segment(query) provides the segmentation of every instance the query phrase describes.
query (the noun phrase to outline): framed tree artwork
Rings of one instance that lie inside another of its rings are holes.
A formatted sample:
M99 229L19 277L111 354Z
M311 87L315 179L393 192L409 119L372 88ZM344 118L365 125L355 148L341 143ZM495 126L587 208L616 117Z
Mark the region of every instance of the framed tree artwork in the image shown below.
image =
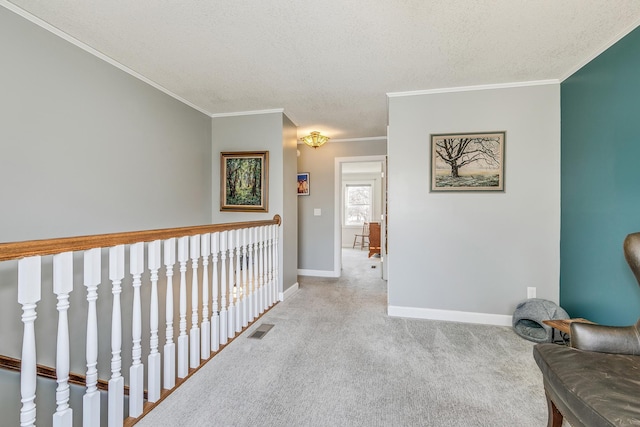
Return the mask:
M505 131L499 132L469 133L445 134L431 134L431 191L504 191L504 173Z
M254 152L221 152L221 211L268 212L268 151L258 151Z

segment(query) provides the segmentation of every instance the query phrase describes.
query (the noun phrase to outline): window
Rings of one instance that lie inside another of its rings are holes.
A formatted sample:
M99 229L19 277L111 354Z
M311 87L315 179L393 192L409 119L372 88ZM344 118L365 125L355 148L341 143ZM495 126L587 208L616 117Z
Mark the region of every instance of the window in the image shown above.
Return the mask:
M361 225L371 220L373 201L373 184L367 184L359 183L357 184L346 184L344 193L345 197L344 208L344 224L348 226L351 225Z

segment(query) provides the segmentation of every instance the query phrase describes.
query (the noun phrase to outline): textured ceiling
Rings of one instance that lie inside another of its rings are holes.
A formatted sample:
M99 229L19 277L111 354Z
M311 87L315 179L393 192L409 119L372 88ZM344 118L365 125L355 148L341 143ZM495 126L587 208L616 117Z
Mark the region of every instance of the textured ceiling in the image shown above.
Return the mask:
M386 93L564 78L614 40L640 24L640 0L322 0L240 0L232 1L210 0L111 0L11 0L14 4L211 114L282 108L299 127L299 136L316 129L336 139L379 137L386 135L387 113Z

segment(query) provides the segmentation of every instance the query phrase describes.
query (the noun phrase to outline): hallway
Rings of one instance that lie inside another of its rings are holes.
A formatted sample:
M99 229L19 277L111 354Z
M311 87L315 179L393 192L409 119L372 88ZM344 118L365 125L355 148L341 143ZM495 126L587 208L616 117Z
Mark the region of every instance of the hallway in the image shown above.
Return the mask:
M351 250L343 258L343 276L339 279L300 277L300 290L266 314L259 322L238 338L141 421L140 426L370 426L539 426L545 424L546 412L541 379L531 355L532 344L517 337L510 328L395 318L386 316L386 282L380 279L380 258L367 259L367 252ZM275 324L274 328L261 340L246 338L262 323Z

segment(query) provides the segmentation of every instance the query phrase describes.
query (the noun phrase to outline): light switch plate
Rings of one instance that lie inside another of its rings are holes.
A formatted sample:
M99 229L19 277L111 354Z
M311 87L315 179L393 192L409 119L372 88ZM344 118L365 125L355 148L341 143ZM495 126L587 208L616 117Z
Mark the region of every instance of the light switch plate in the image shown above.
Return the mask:
M314 211L314 216L321 216L321 209L319 208L315 208Z

